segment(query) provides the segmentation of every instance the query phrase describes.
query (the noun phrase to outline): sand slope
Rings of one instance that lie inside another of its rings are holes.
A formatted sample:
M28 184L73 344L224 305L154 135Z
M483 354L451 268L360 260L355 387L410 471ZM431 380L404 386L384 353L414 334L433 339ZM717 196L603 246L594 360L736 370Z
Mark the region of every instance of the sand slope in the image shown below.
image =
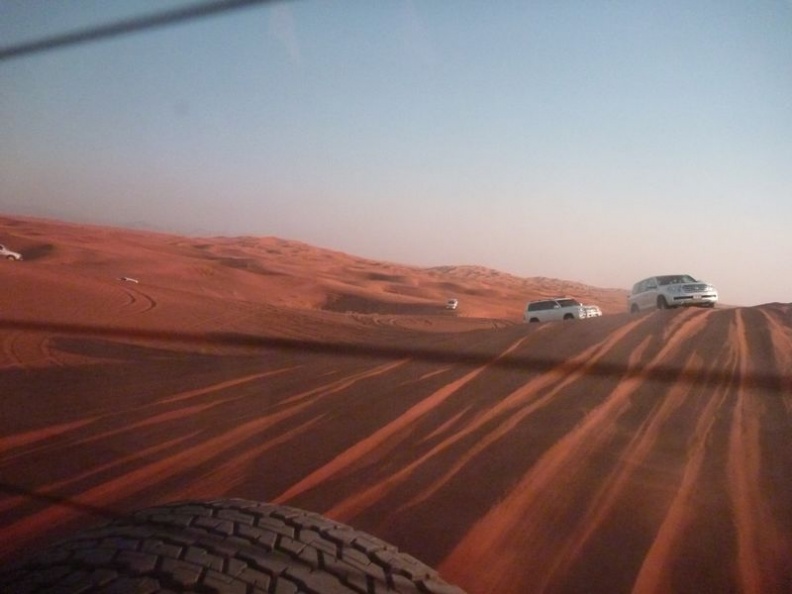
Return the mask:
M278 239L196 239L14 218L0 219L1 242L25 252L27 261L0 265L4 291L0 300L0 560L16 559L53 537L148 504L188 498L230 496L279 502L318 511L380 536L433 565L472 594L543 592L789 592L792 582L792 306L654 312L636 317L622 313L624 292L576 286L611 315L583 322L528 325L517 323L524 300L547 294L574 292L556 280L520 279L473 267L429 270L369 261ZM459 296L463 306L457 314L441 309L446 296Z

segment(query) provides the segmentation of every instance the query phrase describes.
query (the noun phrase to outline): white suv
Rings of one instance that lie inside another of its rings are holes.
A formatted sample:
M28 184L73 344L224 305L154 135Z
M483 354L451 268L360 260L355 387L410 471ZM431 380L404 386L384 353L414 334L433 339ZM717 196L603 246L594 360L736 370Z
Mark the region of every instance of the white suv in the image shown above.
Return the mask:
M530 302L526 306L524 313L524 322L544 322L548 321L582 319L588 317L588 313L584 305L575 299L566 297L548 299Z
M0 257L10 260L21 260L23 259L21 254L8 249L4 246L0 244Z
M714 307L718 300L718 293L714 286L706 282L697 280L689 275L665 275L647 278L635 284L628 298L628 308L631 313L636 313L642 310L651 309L666 309L684 306Z

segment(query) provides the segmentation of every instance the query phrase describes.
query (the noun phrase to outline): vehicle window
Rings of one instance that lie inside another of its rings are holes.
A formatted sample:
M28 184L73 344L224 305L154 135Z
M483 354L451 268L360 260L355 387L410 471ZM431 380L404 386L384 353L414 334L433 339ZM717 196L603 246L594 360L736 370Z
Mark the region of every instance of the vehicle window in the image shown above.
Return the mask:
M532 303L529 307L529 311L542 311L552 309L556 306L556 302L553 300L549 301L541 301Z
M673 284L679 284L691 282L696 282L692 276L688 275L667 275L656 278L661 286L665 286Z
M561 307L563 307L578 306L582 304L578 301L574 299L562 299L557 301L559 303Z

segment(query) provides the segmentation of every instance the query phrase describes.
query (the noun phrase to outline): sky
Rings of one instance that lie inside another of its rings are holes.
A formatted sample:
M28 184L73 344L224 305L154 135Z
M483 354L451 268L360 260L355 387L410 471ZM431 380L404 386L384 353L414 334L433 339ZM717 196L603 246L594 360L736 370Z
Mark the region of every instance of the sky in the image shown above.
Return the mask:
M791 0L501 0L297 0L267 3L185 23L0 61L0 213L161 230L180 234L278 236L383 261L421 266L481 265L524 277L543 276L626 290L646 276L684 272L715 284L724 303L742 305L792 301L792 22ZM77 30L196 4L195 0L0 0L0 49Z

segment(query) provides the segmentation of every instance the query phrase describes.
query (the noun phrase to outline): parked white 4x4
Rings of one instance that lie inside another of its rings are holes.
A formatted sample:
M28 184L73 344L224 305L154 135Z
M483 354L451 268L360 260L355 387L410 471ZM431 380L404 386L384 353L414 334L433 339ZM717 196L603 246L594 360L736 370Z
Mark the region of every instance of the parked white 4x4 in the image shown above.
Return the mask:
M583 319L589 316L585 306L574 298L555 298L529 302L526 306L524 313L524 322L541 322L563 320Z
M714 307L718 300L718 292L710 283L699 281L689 275L666 275L647 278L635 284L628 298L628 308L631 313L649 309L665 309L686 306Z

